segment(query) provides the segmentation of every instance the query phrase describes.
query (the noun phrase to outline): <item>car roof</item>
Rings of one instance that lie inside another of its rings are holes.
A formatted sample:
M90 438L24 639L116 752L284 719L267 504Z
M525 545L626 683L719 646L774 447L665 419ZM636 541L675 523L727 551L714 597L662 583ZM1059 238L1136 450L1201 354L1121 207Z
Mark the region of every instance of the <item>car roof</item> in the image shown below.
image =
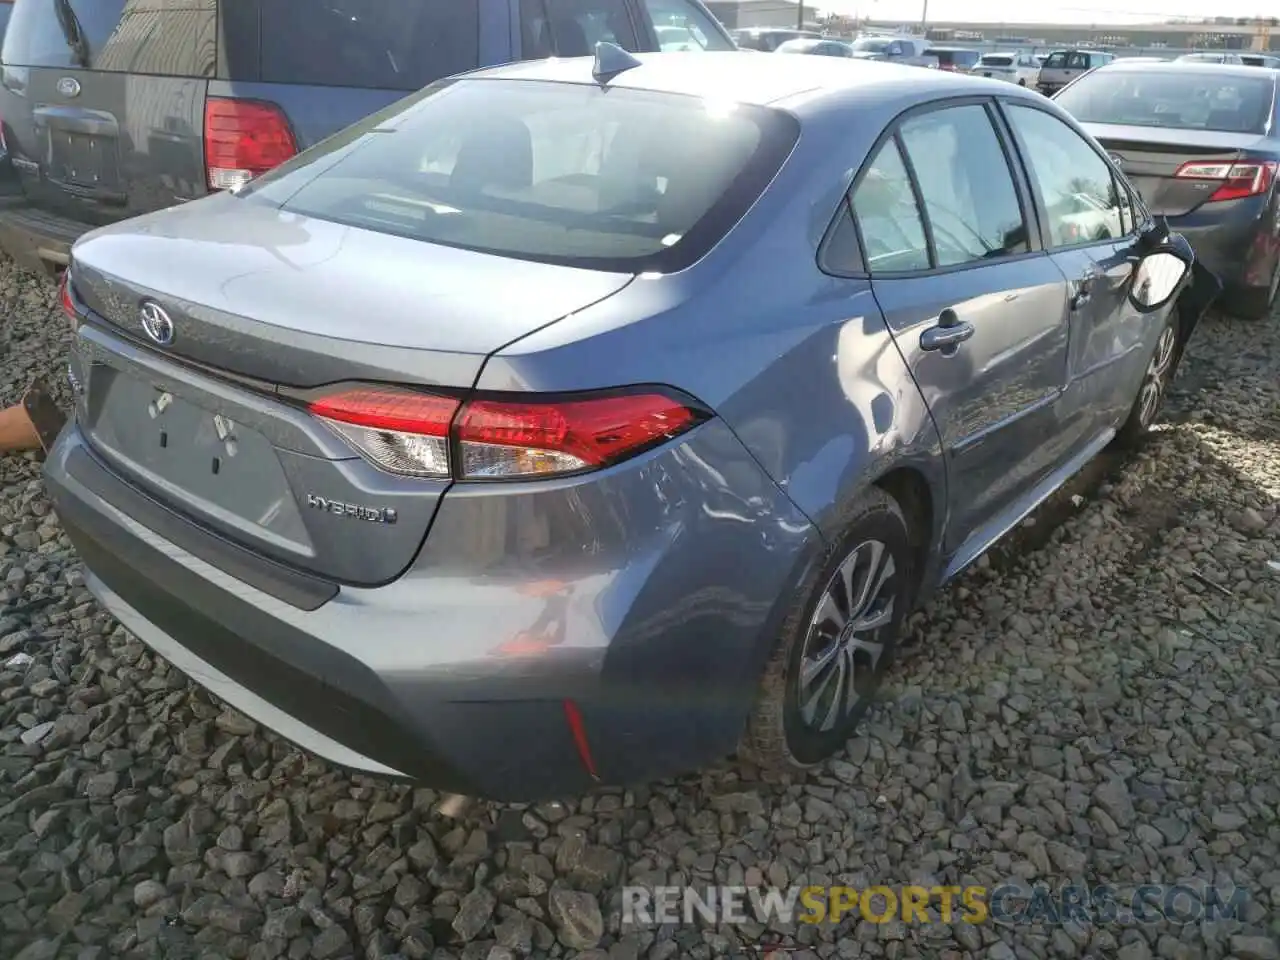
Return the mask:
M905 65L843 59L786 57L769 58L745 56L740 51L635 54L641 64L619 74L609 81L608 86L694 96L759 105L770 105L802 95L828 100L843 93L887 87L906 89L922 97L970 90L999 90L1006 93L1009 84ZM591 76L592 58L550 59L505 64L464 74L466 78L529 80L587 84L595 82Z
M1261 75L1258 67L1245 64L1229 64L1187 60L1177 61L1139 61L1135 62L1119 59L1098 69L1110 73L1123 71L1177 74L1200 74L1205 76L1220 77L1226 76L1255 77Z

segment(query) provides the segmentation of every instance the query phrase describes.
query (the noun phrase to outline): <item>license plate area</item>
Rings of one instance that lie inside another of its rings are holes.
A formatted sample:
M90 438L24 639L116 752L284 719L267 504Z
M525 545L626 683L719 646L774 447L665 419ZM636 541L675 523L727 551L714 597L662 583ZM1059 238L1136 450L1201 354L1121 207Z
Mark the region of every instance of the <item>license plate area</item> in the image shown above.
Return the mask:
M190 399L137 378L104 363L95 363L89 377L92 385L84 427L93 445L131 481L184 513L209 522L240 539L303 555L311 554L311 545L285 473L273 445L261 434Z
M67 184L98 190L117 190L119 183L119 162L118 143L114 137L49 128L49 174L51 178Z

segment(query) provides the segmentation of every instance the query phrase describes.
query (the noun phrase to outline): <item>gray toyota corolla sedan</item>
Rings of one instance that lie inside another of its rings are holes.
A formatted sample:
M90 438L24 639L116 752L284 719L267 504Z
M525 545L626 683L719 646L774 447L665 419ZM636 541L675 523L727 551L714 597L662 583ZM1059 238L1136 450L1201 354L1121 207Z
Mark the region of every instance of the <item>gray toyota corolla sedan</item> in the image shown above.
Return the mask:
M76 330L70 369L77 409L48 457L47 476L61 519L89 567L91 588L128 629L220 698L334 763L475 795L519 800L668 775L741 750L769 767L805 769L841 748L867 709L910 608L969 564L1100 449L1144 434L1205 302L1187 243L1154 221L1093 141L1052 102L1004 83L878 63L700 53L635 57L603 44L595 58L509 65L434 84L241 189L93 232L76 244L62 302Z

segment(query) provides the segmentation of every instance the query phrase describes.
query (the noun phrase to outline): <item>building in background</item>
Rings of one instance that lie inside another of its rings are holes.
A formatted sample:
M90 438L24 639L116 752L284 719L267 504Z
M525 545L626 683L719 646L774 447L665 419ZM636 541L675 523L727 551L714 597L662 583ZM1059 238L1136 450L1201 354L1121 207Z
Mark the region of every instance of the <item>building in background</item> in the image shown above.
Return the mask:
M1067 45L1117 48L1266 50L1275 48L1280 39L1280 18L1207 17L1195 22L1187 20L1133 24L984 23L930 20L927 25L928 36L938 42L1027 47ZM856 25L849 17L826 16L819 3L804 3L803 15L796 0L711 0L706 4L728 29L759 27L796 27L802 17L806 28L829 25L833 33L846 34L853 28L873 28L880 32L896 29L919 31L920 25L870 19Z

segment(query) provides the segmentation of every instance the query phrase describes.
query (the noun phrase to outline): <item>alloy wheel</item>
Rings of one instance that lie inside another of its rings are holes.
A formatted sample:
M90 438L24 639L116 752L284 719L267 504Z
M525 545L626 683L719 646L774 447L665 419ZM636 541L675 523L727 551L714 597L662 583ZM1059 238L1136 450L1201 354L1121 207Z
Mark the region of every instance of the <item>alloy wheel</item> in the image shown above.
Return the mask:
M796 676L796 703L802 723L815 732L824 733L838 728L858 707L861 700L873 692L885 645L882 631L893 622L897 590L895 580L898 572L892 554L881 541L869 540L857 545L835 571L821 596L808 626Z
M1176 334L1172 326L1166 326L1159 338L1156 348L1143 379L1139 403L1139 415L1141 426L1145 429L1152 425L1160 408L1176 349Z

